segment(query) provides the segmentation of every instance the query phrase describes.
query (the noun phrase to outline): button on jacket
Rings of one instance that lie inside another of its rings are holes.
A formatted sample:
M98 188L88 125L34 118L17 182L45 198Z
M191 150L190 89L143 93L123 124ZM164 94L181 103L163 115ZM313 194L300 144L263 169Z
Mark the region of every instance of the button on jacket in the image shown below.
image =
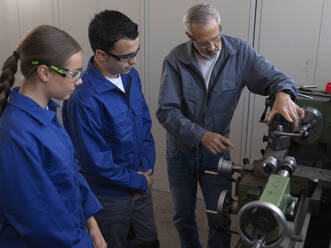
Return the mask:
M17 88L11 91L9 104L0 119L0 247L12 248L17 247L21 248L27 247L35 248L94 247L85 229L85 220L103 209L92 193L85 180L78 171L78 167L74 157L74 148L68 135L57 119L56 112L57 103L50 101L48 106L50 110L43 109L31 99L19 93Z
M154 140L151 134L151 121L149 111L142 92L140 79L138 73L133 67L128 74L120 74L126 93L124 93L102 75L93 64L93 56L83 76L83 84L78 87L69 100L64 103L63 114L64 125L71 137L77 152L80 166L92 189L96 195L115 197L144 192L147 190L147 182L144 176L136 172L154 168L155 156ZM128 82L131 76L131 87Z
M202 136L208 131L219 133L228 138L230 131L230 123L240 97L243 88L247 87L251 92L262 95L269 95L273 96L280 91L286 91L295 97L297 90L296 86L292 79L280 72L263 57L258 55L254 49L245 41L222 34L222 49L219 57L213 69L208 90L193 51L194 48L191 42L186 42L174 48L164 60L159 97L159 105L156 115L158 119L167 131L167 154L171 156L179 151L187 153L195 152L199 147Z

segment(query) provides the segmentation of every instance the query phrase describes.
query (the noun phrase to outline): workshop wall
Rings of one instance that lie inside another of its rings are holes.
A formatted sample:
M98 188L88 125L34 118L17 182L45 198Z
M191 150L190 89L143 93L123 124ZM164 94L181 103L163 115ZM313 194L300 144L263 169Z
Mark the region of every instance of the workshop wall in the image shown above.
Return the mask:
M23 34L32 27L41 24L49 24L57 26L65 30L78 40L84 50L84 62L85 66L92 53L88 43L87 26L94 14L104 9L114 9L119 10L131 17L139 25L140 33L140 53L137 59L137 68L142 78L143 88L151 113L153 121L153 133L156 141L157 151L157 161L154 178L156 187L162 190L168 190L165 156L165 131L159 124L155 117L162 64L163 59L170 50L179 43L186 41L182 19L183 13L191 6L202 1L188 0L91 0L0 0L0 61L4 61L6 57L12 53ZM215 0L210 2L220 10L222 17L222 25L225 33L242 38L251 44L272 63L295 79L300 84L324 84L327 80L331 81L331 76L328 68L331 63L331 32L327 25L331 20L331 0L282 0L274 1L252 0ZM231 138L236 147L232 152L233 160L240 162L243 157L259 158L259 150L263 147L262 140L262 135L266 133L266 126L257 123L264 107L264 98L253 96L245 89L240 101L231 126L232 131Z

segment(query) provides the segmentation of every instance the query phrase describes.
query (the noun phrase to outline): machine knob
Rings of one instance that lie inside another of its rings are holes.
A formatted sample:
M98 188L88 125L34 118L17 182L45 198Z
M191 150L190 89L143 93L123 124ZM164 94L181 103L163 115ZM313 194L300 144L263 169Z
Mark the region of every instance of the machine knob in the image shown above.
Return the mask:
M275 171L277 167L278 163L276 158L272 156L269 156L263 160L261 164L261 167L263 171L266 175L269 175Z
M288 176L292 176L296 166L297 165L296 160L294 157L290 156L286 156L282 161L278 167L277 170L277 174L282 175L287 177Z

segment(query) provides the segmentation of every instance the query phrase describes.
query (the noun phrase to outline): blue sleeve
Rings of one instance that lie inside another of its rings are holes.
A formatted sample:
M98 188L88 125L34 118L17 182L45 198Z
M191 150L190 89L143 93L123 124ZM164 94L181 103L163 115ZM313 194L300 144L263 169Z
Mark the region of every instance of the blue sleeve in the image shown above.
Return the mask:
M108 179L116 185L130 189L134 192L145 192L147 189L147 181L143 175L139 174L134 170L121 167L114 162L111 148L106 141L103 134L103 127L102 114L97 113L100 109L99 106L93 106L93 103L84 101L74 102L72 99L64 103L63 114L64 125L71 137L75 146L79 161L85 173L92 175L97 175Z
M144 172L145 171L149 169L154 169L155 161L156 157L155 146L154 140L151 131L152 123L149 110L142 92L140 87L141 99L142 97L143 118L143 135L142 150L143 148L142 157L142 165L140 165L144 168Z
M46 247L51 248L66 247L71 248L75 243L79 243L80 238L72 218L69 214L65 206L54 185L44 170L38 149L33 142L22 144L15 140L10 140L1 143L4 145L0 148L0 205L5 217L10 224L29 247ZM2 134L0 138L5 138Z
M297 87L292 78L285 74L281 72L273 65L267 61L264 57L259 55L250 45L245 42L244 43L241 54L241 65L244 69L243 80L248 89L254 93L262 95L269 95L273 96L280 91L285 90L291 93L294 98L296 98L297 91Z
M92 192L85 179L78 171L80 189L82 204L83 212L84 210L85 220L86 220L92 216L94 216L103 209L102 205L100 203Z

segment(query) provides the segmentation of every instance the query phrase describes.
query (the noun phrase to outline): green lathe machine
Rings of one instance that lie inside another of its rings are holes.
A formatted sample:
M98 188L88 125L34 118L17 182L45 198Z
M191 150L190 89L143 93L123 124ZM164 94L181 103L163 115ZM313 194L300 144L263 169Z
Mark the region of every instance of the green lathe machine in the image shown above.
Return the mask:
M206 210L208 214L227 215L236 215L236 230L231 232L240 233L240 238L235 248L253 247L258 248L267 247L290 248L331 248L331 96L316 89L301 87L299 91L298 103L305 111L305 117L300 123L298 130L294 132L292 125L280 116L276 116L269 126L268 135L263 137L263 141L268 143L266 147L262 152L262 158L251 163L246 159L240 164L222 159L219 162L217 175L228 177L236 183L234 199L229 192L224 191L220 194L217 209ZM266 99L266 110L271 104L270 100ZM217 174L214 172L206 171L206 173ZM265 114L261 118L262 122Z

